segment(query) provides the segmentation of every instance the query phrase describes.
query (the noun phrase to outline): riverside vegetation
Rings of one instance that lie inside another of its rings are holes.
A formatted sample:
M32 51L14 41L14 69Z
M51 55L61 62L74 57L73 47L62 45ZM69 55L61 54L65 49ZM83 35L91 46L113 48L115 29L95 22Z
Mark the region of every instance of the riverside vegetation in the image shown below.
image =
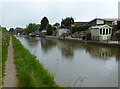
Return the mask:
M36 56L35 56L29 52L26 48L24 48L20 41L13 36L12 37L13 41L14 55L15 61L17 72L17 74L19 82L19 87L50 87L59 88L59 87L54 81L54 77L53 75L49 75L51 74L45 69L44 69L43 65L39 63L39 62L36 58Z
M1 27L0 28L1 33L0 36L2 35L2 39L0 39L0 55L1 53L0 58L0 80L1 78L0 83L1 85L0 86L2 86L2 78L4 77L5 69L5 61L7 60L8 48L9 44L10 36L5 28ZM2 46L1 47L1 45L2 45Z

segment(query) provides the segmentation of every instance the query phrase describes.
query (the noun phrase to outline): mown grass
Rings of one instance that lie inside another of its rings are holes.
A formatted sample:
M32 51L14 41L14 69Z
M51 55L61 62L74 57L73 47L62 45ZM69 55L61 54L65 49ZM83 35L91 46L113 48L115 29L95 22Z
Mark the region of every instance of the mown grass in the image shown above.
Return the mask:
M8 34L7 30L4 28L3 27L0 27L0 30L2 32L1 37L2 39L0 39L1 41L0 41L1 44L0 45L1 48L0 48L0 53L2 54L0 55L0 78L3 78L5 72L5 62L7 60L7 54L8 54L8 46L9 46L10 35ZM2 82L2 79L1 79L1 82ZM2 84L2 83L1 83Z
M54 81L54 76L49 74L49 72L45 69L44 68L39 62L34 55L30 53L27 49L23 47L20 41L13 36L12 39L13 39L14 55L15 61L17 72L17 74L19 82L19 87L52 87L57 88L60 86L56 85L56 83Z

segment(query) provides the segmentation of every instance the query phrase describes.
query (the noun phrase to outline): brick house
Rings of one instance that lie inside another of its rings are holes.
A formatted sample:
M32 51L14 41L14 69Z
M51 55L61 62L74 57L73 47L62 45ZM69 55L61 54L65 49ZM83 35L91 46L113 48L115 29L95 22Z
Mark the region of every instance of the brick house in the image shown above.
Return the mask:
M98 25L111 24L115 21L116 21L120 20L120 19L116 18L96 18L92 20L85 25Z

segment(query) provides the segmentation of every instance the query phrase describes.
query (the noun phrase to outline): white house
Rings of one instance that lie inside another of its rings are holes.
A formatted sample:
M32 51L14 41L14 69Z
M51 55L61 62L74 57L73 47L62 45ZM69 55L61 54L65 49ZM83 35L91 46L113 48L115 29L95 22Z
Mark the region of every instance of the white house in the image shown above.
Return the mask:
M58 35L61 36L64 34L66 34L70 33L70 30L65 28L59 28L58 31Z
M112 27L111 27L107 25L100 25L96 26L93 26L89 28L89 30L91 34L91 40L110 40L111 38L112 31Z

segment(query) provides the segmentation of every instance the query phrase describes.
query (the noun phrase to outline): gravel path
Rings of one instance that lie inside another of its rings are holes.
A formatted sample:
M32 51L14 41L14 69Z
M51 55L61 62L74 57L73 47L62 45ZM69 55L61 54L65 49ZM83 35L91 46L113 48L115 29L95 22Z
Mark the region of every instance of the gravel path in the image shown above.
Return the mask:
M5 64L5 74L3 82L4 81L3 87L17 87L17 80L16 71L15 67L16 69L14 62L14 53L12 52L14 52L12 44L12 38L10 38L10 42L8 50L8 57Z

